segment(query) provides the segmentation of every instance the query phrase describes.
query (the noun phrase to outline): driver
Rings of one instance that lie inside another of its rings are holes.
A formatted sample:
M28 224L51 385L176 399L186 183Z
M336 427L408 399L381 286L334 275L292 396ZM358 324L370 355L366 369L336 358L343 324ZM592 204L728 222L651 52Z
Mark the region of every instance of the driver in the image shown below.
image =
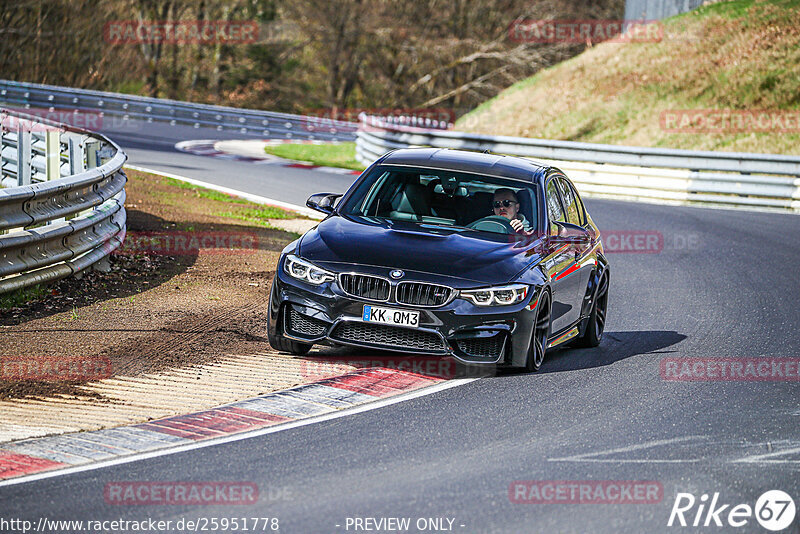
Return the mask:
M533 231L532 227L523 214L519 213L519 202L515 193L512 189L506 188L501 188L494 191L493 205L494 215L508 218L513 229L517 232L526 235L531 235Z

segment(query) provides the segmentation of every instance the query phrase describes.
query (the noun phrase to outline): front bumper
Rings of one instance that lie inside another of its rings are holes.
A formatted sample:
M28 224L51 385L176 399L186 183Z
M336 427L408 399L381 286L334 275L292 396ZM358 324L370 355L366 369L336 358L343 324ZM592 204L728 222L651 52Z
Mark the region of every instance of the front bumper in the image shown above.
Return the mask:
M269 307L269 327L272 333L305 343L343 345L413 354L451 356L464 363L523 367L530 346L535 312L533 308L538 298L538 291L531 291L521 303L500 307L479 307L467 300L456 298L442 306L431 308L410 306L392 301L377 302L345 294L336 281L324 283L318 286L299 281L284 273L281 262L274 278ZM364 322L362 318L363 308L365 304L407 311L411 310L420 312L419 328L415 328Z

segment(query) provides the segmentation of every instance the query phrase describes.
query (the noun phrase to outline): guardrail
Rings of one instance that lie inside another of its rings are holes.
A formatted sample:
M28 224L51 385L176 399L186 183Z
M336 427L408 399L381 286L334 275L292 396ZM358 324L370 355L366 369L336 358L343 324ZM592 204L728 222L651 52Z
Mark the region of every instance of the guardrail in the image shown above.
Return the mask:
M219 131L226 131L272 138L305 139L328 141L354 141L358 125L355 123L290 114L193 103L123 94L10 81L0 79L0 102L23 107L22 111L33 108L49 111L64 110L83 112L90 111L98 113L100 118L112 117L117 120L116 125L123 128L135 121L141 121L145 124L155 122L196 127L214 128Z
M127 157L116 144L101 135L0 108L0 262L0 293L55 280L78 273L91 266L101 270L108 269L108 255L123 243L126 230L125 193L124 186L127 180L122 168Z
M480 135L454 131L429 130L395 125L374 117L362 117L356 141L356 157L363 164L369 164L390 150L415 146L427 146L482 151L533 158L553 165L564 171L578 185L581 192L592 196L676 203L693 203L719 206L790 210L800 212L800 156L699 151L608 145L501 136Z

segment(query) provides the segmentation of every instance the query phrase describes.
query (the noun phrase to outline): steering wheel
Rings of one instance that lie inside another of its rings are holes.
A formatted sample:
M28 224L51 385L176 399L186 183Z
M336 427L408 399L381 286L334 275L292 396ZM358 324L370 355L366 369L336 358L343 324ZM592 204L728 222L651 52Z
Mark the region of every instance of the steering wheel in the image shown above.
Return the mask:
M435 190L436 186L441 184L442 183L440 178L435 178L428 183L427 186L429 198L432 197L435 192Z
M498 233L514 234L516 231L510 224L510 220L503 216L492 215L477 220L467 225L467 228L483 231Z

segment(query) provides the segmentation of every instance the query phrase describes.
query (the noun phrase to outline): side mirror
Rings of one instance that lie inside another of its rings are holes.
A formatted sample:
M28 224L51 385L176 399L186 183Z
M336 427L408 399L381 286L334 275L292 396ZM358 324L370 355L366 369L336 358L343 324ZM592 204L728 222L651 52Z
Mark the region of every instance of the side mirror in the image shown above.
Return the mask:
M587 230L580 226L569 223L555 222L555 224L558 228L558 233L549 237L549 242L553 245L560 246L566 244L583 245L587 245L591 243L592 239L591 235Z
M318 193L310 196L306 202L306 206L317 211L327 214L333 213L335 210L334 205L336 200L342 196L342 194L322 193Z

